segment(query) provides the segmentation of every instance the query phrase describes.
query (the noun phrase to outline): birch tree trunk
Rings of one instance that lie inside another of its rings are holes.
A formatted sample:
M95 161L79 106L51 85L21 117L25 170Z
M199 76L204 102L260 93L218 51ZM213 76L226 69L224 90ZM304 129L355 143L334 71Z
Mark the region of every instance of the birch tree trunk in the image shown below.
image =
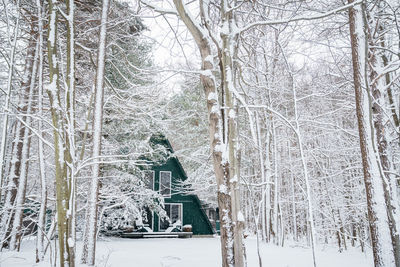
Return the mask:
M388 267L395 266L395 259L390 230L390 215L386 205L384 180L385 176L379 160L379 153L377 143L377 136L373 118L373 101L372 94L368 78L368 46L366 10L365 1L361 4L351 8L349 14L353 69L356 106L356 111L358 123L361 153L368 208L368 216L375 267ZM350 4L354 0L349 0Z
M227 0L221 0L221 14L222 22L220 34L222 41L221 53L222 57L222 82L221 86L225 94L225 99L226 111L224 120L228 122L228 127L224 129L224 134L228 158L222 160L227 160L229 172L225 172L224 182L229 189L231 200L231 207L232 219L226 221L228 225L229 221L232 225L234 259L234 266L238 267L245 266L245 257L243 239L243 231L244 217L241 212L240 207L240 190L239 154L237 143L239 138L237 124L236 100L237 94L235 86L235 72L233 60L235 56L236 45L238 36L235 32L237 27L234 18L233 10Z
M69 187L68 196L68 208L67 212L68 230L67 234L69 257L75 260L76 246L76 203L75 199L76 193L76 181L75 176L77 160L76 156L75 123L75 38L74 15L75 6L74 5L74 0L66 0L67 12L67 76L66 81L67 89L65 94L67 114L66 115L66 134L65 143L66 149L64 153L66 163L68 167L67 169L68 189Z
M266 140L264 154L265 152L266 171L267 169L266 176L266 185L264 195L265 193L265 206L266 236L266 242L270 242L271 238L272 228L272 205L271 201L272 183L271 178L273 177L272 170L272 155L271 151L272 137L272 126L270 122L265 124L267 129L266 134ZM272 121L272 117L265 113L266 120Z
M292 219L293 227L292 232L293 230L293 237L294 241L297 241L298 238L297 229L296 202L295 193L296 193L295 188L295 180L293 172L293 168L291 168L289 169L290 173L290 183L291 201L291 205ZM287 143L288 152L288 156L289 162L290 164L292 162L291 157L292 153L290 147L291 149L291 146L290 139Z
M84 243L81 261L85 264L94 265L95 263L96 237L97 233L98 207L97 203L98 198L100 167L99 158L101 155L101 146L102 124L103 111L104 81L104 77L106 53L107 20L109 0L103 0L101 23L100 32L98 53L96 78L95 85L95 99L94 120L93 127L94 131L93 138L93 143L92 158L95 162L92 167L92 177L90 187L87 212L86 216L87 220L84 235Z
M261 188L261 220L261 226L262 240L266 242L267 241L267 237L266 206L266 195L267 185L265 184L267 181L265 172L262 141L260 125L258 112L255 113L256 117L257 139L258 148L260 165L261 175L261 180L263 184Z
M45 168L44 145L42 140L43 138L43 125L42 121L43 115L43 55L44 51L43 46L43 35L42 8L40 0L36 0L36 3L38 11L38 31L39 35L38 46L39 55L38 76L38 113L39 117L38 126L38 132L39 136L38 141L38 155L39 159L41 198L40 211L39 209L38 222L37 239L36 248L36 262L42 261L44 257L44 247L45 223L46 219L47 197L46 172Z
M50 82L46 89L49 97L51 114L53 127L55 158L55 167L56 171L55 175L56 185L56 199L59 252L60 266L75 266L75 260L73 251L69 245L74 241L69 239L70 233L70 225L67 213L69 209L70 189L68 185L67 166L65 157L66 149L64 141L66 137L64 133L64 126L61 102L59 79L59 69L57 59L57 37L58 7L58 1L49 0L49 14L48 47L49 74L50 78Z
M219 51L221 66L221 76L222 98L227 108L226 112L220 107L216 85L216 78L213 73L214 67L211 45L211 38L206 27L202 27L198 22L194 20L185 6L180 0L174 0L176 10L195 40L201 55L203 73L200 77L207 99L207 105L209 120L209 131L214 170L216 176L218 191L218 203L221 221L221 241L222 263L223 267L233 266L240 267L246 265L242 231L244 219L240 211L239 188L240 174L238 173L236 140L237 133L234 91L235 91L233 78L234 73L232 57L234 56L234 45L236 37L233 33L235 26L233 12L226 1L221 1L221 16L222 20L221 31L222 47L218 47ZM200 15L203 22L208 23L209 21L207 10L208 8L208 2L200 1Z
M278 221L279 209L279 193L280 187L279 189L278 172L278 157L276 132L274 120L271 123L272 138L273 146L274 173L274 205L273 212L274 210L273 223L274 242L277 246L278 245L280 244L279 233L279 225Z

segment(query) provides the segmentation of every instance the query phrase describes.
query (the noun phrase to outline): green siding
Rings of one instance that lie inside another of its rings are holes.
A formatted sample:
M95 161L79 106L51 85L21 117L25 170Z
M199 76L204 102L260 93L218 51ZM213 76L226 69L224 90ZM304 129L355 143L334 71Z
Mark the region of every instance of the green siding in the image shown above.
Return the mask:
M159 166L155 166L152 168L155 172L155 177L154 190L159 190L160 186L159 181L159 177L160 171L170 171L172 178L171 177L172 187L171 198L165 198L165 203L179 203L183 204L183 225L190 224L193 228L193 234L198 235L210 235L215 234L211 224L206 215L197 196L191 195L182 194L174 190L174 185L182 181L186 180L186 175L183 170L182 167L177 159L172 157L167 160L163 165ZM158 231L159 225L159 218L155 213L154 220L153 231Z

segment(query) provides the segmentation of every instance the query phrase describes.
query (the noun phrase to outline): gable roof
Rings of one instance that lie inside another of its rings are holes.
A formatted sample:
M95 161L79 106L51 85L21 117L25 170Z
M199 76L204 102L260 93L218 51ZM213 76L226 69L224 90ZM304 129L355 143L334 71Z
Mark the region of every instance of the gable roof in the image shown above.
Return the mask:
M183 181L187 180L188 177L184 169L176 155L173 154L175 153L171 144L167 138L162 134L160 133L156 135L151 136L150 142L155 143L153 144L158 144L162 145L167 148L168 152L170 153L169 158L173 159L176 163L178 168L182 175L182 179Z
M174 151L172 146L168 139L164 135L159 133L160 134L154 135L152 136L150 140L153 144L156 144L164 146L168 151L170 154L167 161L167 163L169 159L173 161L173 163L180 173L179 177L184 181L188 179L188 177L184 169L176 155L174 155ZM191 198L195 204L196 205L198 206L199 210L200 213L207 225L211 232L215 234L215 230L206 214L202 203L196 194L189 192L188 193L183 195L185 195ZM164 166L165 164L166 163L161 163L157 166ZM168 203L172 203L174 202L170 202Z

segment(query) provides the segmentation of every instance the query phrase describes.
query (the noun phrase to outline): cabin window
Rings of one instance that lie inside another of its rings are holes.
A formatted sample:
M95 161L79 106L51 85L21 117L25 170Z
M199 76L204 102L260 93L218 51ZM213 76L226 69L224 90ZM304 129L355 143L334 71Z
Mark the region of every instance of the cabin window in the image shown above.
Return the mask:
M215 221L216 219L216 215L215 211L211 209L207 209L206 212L207 215L210 220Z
M145 171L144 180L144 182L146 186L146 188L153 190L154 190L154 173L155 175L154 171Z
M175 226L182 226L182 204L174 204L170 203L172 204L165 204L165 210L167 214L167 215L170 219L170 221L167 219L160 219L159 225L160 231L164 231L168 229L168 227L173 226L175 223Z
M160 171L160 194L165 197L168 198L172 197L171 196L171 172L169 171Z

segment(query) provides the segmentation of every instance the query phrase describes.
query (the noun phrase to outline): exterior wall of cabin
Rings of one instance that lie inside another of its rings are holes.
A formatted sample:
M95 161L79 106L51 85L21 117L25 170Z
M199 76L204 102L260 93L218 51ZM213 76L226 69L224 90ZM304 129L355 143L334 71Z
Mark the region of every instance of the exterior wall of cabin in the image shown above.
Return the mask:
M203 209L202 208L200 201L196 195L188 195L175 191L174 189L178 183L186 179L186 177L180 164L176 158L169 158L166 163L160 166L155 166L151 169L154 171L154 190L159 191L160 189L160 171L171 171L171 196L164 198L165 203L178 203L182 204L182 212L183 218L182 225L186 225L188 224L192 225L192 230L194 235L210 235L214 234L214 230ZM154 213L153 220L153 231L159 231L160 224L159 217Z

